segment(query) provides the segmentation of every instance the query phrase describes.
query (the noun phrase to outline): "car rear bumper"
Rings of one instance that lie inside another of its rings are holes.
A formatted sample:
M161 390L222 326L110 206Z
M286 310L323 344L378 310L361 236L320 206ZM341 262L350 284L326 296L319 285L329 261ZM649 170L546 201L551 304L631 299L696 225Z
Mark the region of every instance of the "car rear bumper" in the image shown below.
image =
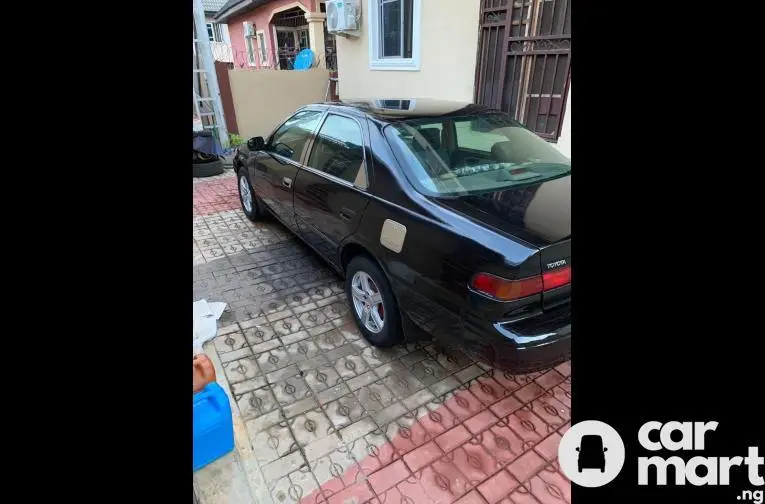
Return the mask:
M503 370L516 373L527 373L549 368L570 359L571 349L570 305L566 305L551 311L546 311L538 315L515 322L495 323L473 320L467 317L464 322L460 345L471 357Z

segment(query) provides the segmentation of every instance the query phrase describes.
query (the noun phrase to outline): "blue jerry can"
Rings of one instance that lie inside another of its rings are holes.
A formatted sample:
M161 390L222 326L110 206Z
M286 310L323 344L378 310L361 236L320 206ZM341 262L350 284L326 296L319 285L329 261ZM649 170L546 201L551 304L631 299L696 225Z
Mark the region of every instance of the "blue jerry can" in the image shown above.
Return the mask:
M233 450L234 444L232 412L227 394L216 382L212 382L201 391L193 396L193 472L214 461Z

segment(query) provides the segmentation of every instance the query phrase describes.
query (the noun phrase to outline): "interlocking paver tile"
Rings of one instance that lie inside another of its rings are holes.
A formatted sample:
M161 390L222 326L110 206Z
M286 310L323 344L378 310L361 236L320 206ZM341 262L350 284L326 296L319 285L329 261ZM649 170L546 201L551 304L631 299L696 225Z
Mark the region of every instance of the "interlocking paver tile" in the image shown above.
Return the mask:
M240 210L236 179L229 170L222 176L194 180L193 254L193 298L229 303L212 346L223 364L223 375L244 419L272 499L279 504L343 504L347 499L378 504L400 503L521 504L570 503L570 483L561 474L555 462L561 436L570 425L571 392L570 361L544 371L517 375L471 361L462 351L433 342L419 341L383 349L375 348L362 338L345 294L345 284L299 240L272 218L251 223ZM382 482L386 488L376 495L370 484L393 466L406 468L404 480Z
M289 420L290 427L295 439L300 447L304 447L312 443L334 434L335 429L329 421L324 413L320 408L317 408L296 416Z
M433 400L423 405L412 411L418 419L419 423L423 426L424 430L429 433L430 437L435 438L447 430L458 424L459 420L448 408L444 408L442 403L437 400Z
M231 384L231 389L234 396L238 401L242 394L264 387L266 384L266 378L263 376L258 376L258 377L242 382Z
M331 387L337 386L343 382L333 366L324 366L307 371L304 375L306 382L311 389L316 393L323 391Z
M264 479L268 482L272 482L300 468L306 463L302 453L299 451L292 451L292 452L272 462L267 464L262 467Z
M217 352L222 353L231 352L245 348L248 346L247 340L241 332L232 332L221 336L217 336L213 341Z
M389 423L384 429L386 435L399 455L403 455L429 441L434 438L423 427L417 420L413 414L409 413Z
M449 372L435 360L431 358L426 358L413 363L410 368L413 375L422 383L426 386L428 386L440 381L449 375ZM402 360L407 357L409 356L403 356Z
M287 355L291 362L297 363L311 360L321 353L315 342L310 339L305 339L286 346Z
M490 406L496 403L511 393L511 391L507 389L492 377L488 376L481 376L471 380L464 385L480 402L486 406Z
M410 471L401 459L396 461L371 474L368 478L369 483L376 494L380 495L403 480L410 476Z
M525 484L535 498L542 504L556 504L571 503L571 486L569 481L559 472L552 466L546 466Z
M502 470L493 476L488 480L482 484L478 486L478 490L487 502L489 504L495 504L501 501L506 496L512 492L518 485L518 481L506 471Z
M494 425L485 431L476 436L480 440L482 445L486 450L496 461L499 467L505 467L516 459L524 450L523 440L519 437L510 429L500 422Z
M523 486L519 486L516 490L511 493L510 496L500 502L500 504L540 504L536 498L532 496L531 492Z
M365 360L359 355L352 355L352 354L340 358L335 365L335 368L340 376L347 380L354 377L361 375L369 371L369 367Z
M442 451L435 442L431 441L407 453L403 457L403 459L409 469L413 472L418 471L443 455Z
M325 405L325 410L330 420L335 427L339 429L357 421L367 414L358 399L351 394L340 397L340 398Z
M257 362L258 366L262 371L263 373L267 374L285 367L289 366L292 362L284 346L280 346L262 353L257 356Z
M257 459L262 463L270 463L291 452L296 450L298 447L286 421L280 423L260 432L252 439L253 451Z
M262 373L254 357L247 357L242 359L241 359L224 364L223 369L230 384L236 383L251 379Z
M360 388L354 392L359 401L366 411L373 414L384 409L395 401L395 397L386 387L381 380L375 382Z
M330 355L329 351L334 350L336 351L331 355L337 355L337 359L348 354L348 353L343 354L344 351L351 353L356 350L355 348L347 344L345 337L337 330L331 327L327 331L315 336L315 341L318 347L323 351L328 352L327 355L330 360L335 360Z
M515 432L519 437L532 446L543 439L547 434L547 424L540 418L532 412L530 407L527 405L506 418L509 428Z
M465 493L472 487L467 479L458 469L453 463L443 458L437 460L429 467L422 471L421 484L425 489L431 499L437 502L452 502Z
M544 458L548 461L552 461L558 458L558 447L562 437L559 433L555 432L548 436L542 441L535 445L534 449Z
M480 443L468 442L451 452L442 457L454 464L474 487L496 472L498 468L496 462Z
M394 450L387 437L379 430L375 430L362 437L350 442L346 443L351 453L358 464L360 471L367 476L381 468L386 466L399 458L398 453Z
M246 357L253 355L252 349L248 346L238 350L230 352L223 353L219 353L219 356L222 363L226 363Z
M272 385L271 387L277 402L283 407L295 403L304 399L312 397L313 394L301 375L290 377Z
M570 417L569 409L550 394L550 396L542 396L531 403L532 411L545 421L551 428L549 431L559 429Z
M282 504L297 504L302 502L302 499L314 493L318 488L318 484L309 466L306 465L268 484L269 490L274 502Z
M409 411L413 411L430 402L435 401L438 399L429 389L422 389L402 399L402 403Z
M336 450L326 455L321 457L310 464L311 469L320 485L320 490L325 496L335 494L355 483L354 479L350 477L347 473L353 472L356 467L356 462L350 453L345 451Z
M339 433L341 438L348 446L352 445L354 441L378 429L378 427L370 417L365 417L354 423L340 429Z
M532 476L545 466L545 460L533 451L527 451L508 466L507 470L520 482L523 483L530 479Z
M248 343L253 346L261 344L265 342L273 341L276 335L276 333L272 326L264 320L259 324L244 330L244 335Z
M472 490L457 501L455 504L486 504L485 500L481 497L480 493L476 490Z
M436 444L446 453L452 450L466 442L473 436L463 425L459 424L435 438Z
M314 397L311 396L286 405L282 405L282 412L284 417L289 419L313 409L319 408L319 404Z
M251 419L268 413L278 408L278 404L274 396L270 386L266 386L259 389L243 394L237 402L241 414L244 419Z

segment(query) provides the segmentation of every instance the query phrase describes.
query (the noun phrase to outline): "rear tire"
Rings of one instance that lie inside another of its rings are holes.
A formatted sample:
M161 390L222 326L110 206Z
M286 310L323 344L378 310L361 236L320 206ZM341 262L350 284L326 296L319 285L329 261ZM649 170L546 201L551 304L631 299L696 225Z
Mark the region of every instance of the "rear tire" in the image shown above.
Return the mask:
M374 346L383 348L395 345L402 341L401 320L399 310L391 288L384 273L376 263L366 256L358 255L351 260L346 269L346 275L345 288L348 301L356 323L365 339ZM358 296L358 285L355 296L354 291L354 284L366 279L372 293L379 293L381 302L364 308L359 308L365 306ZM362 320L361 316L365 316L366 321ZM382 320L382 328L378 327ZM370 326L377 330L370 330ZM368 283L369 279L373 282Z

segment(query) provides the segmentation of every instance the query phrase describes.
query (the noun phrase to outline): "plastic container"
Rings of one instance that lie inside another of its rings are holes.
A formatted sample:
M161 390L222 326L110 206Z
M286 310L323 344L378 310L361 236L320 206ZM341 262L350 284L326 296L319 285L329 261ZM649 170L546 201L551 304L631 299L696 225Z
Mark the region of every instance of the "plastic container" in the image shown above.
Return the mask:
M193 471L196 471L232 451L234 447L233 426L232 413L228 397L224 390L215 382L209 384L199 393L193 395Z
M213 365L209 358L204 354L193 355L193 392L196 393L204 389L207 385L216 381L216 373Z

